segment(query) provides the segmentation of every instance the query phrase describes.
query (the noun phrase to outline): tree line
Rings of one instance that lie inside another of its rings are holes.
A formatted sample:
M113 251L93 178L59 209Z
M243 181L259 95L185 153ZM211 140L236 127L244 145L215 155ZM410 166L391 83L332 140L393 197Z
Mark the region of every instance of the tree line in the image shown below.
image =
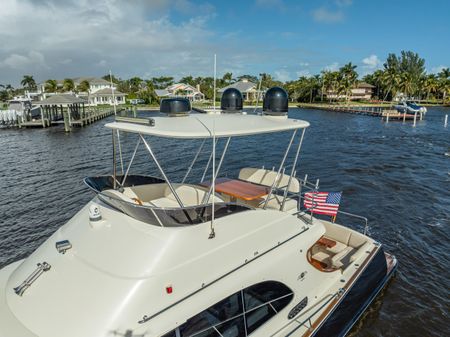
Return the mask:
M217 79L216 87L221 88L245 78L256 84L263 90L276 85L284 87L288 92L291 100L295 102L321 102L333 100L348 100L354 88L362 81L374 86L374 99L381 101L390 101L401 92L406 96L421 100L446 100L450 91L450 69L446 68L435 74L426 73L425 60L416 53L409 51L402 51L400 55L389 54L381 69L375 71L360 78L357 72L357 66L351 63L346 64L337 70L324 70L314 76L301 76L297 80L284 82L275 80L270 74L263 73L258 76L248 74L234 77L230 71ZM176 81L174 77L168 76L163 76L146 79L135 77L128 79L122 79L108 74L102 77L108 81L112 80L118 91L125 93L129 99L139 98L149 102L159 100L154 90L163 89L177 82L188 84L198 88L204 94L206 99L211 100L214 94L214 77L203 77L185 76ZM45 83L45 91L53 93L60 92L88 92L90 87L89 81L83 81L76 86L72 79L66 77L60 85L55 79L48 79ZM32 75L24 75L21 83L22 87L17 89L8 84L4 85L0 84L0 101L5 101L15 95L23 94L25 90L31 91L36 90L37 85Z

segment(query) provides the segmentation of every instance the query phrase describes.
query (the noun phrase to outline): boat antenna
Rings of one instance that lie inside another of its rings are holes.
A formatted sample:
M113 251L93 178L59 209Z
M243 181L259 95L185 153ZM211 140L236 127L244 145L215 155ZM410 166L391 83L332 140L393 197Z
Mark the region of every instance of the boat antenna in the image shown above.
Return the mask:
M112 94L112 101L114 114L116 117L117 113L116 110L115 97L114 88L112 78L112 72L110 69L109 72L110 82ZM122 176L124 173L124 169L122 152L120 138L120 134L118 129L116 131L117 133L118 143L119 153L121 166Z
M259 83L259 87L257 93L257 99L255 107L253 113L255 113L258 107L259 100L261 93L261 89L263 74L259 74L260 78Z
M216 71L217 65L216 58L216 54L214 54L214 76L213 93L213 109L215 114L216 106L216 80L217 76Z
M109 70L110 83L112 92L112 101L113 105L114 115L116 115L116 110L115 99L114 88L112 78L112 72L113 71Z
M213 94L214 99L214 103L213 126L212 131L213 135L212 140L213 140L212 159L212 198L211 221L211 225L210 230L209 239L213 239L215 236L214 226L215 208L215 189L216 167L215 162L216 152L215 129L215 107L216 85L216 54L214 54L214 96Z

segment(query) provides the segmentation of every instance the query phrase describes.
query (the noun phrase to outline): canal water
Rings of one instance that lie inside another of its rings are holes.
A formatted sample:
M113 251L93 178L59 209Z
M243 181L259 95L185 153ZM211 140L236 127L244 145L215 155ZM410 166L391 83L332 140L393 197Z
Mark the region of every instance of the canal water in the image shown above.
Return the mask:
M298 177L307 174L310 180L320 179L321 191L343 191L342 210L369 217L370 234L385 245L385 249L397 256L399 263L397 275L352 332L353 336L449 336L450 280L450 156L445 155L450 149L450 127L444 128L444 116L450 109L430 107L426 119L413 128L411 122L406 123L391 121L388 125L377 118L323 111L291 109L289 116L307 120L312 124L306 132L302 153L297 170ZM108 119L67 134L61 128L17 130L0 130L0 268L16 260L27 256L94 196L81 181L85 176L111 173L111 132L102 126ZM271 167L278 165L289 138L288 134L275 134L258 137L233 139L224 162L222 173L229 176L235 175L240 167L251 165ZM199 142L152 139L151 143L171 179L181 179ZM146 153L138 153L134 172L155 175L156 171ZM122 135L125 160L129 158L135 139ZM198 180L202 172L196 166L191 176ZM360 223L352 221L345 223L355 228L362 228ZM198 163L205 165L207 159L205 154ZM224 147L222 142L217 145L219 150Z

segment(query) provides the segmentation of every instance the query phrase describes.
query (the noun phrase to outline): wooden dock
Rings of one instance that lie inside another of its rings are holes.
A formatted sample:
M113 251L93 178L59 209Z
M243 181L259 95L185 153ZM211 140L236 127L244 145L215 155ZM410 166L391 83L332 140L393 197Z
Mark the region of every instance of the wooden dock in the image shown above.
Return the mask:
M305 105L299 104L298 106L299 108L320 110L341 112L346 113L376 117L380 117L387 122L390 120L403 120L404 122L407 120L422 120L424 115L420 113L416 115L401 113L389 106L364 106L342 105L335 105L331 104L327 105Z
M385 106L364 106L342 105L333 104L323 105L313 105L299 104L298 106L299 108L319 110L332 111L347 113L354 114L364 115L376 117L381 117L384 112L389 110L394 111L391 107Z
M82 127L93 123L114 114L114 108L109 106L107 107L88 107L80 111L76 112L68 108L57 109L59 110L41 108L41 118L25 121L18 119L16 126L20 128L34 127L35 128L40 127L45 128L60 125L64 125L66 132L70 132L73 127ZM117 109L117 113L121 112L123 109Z

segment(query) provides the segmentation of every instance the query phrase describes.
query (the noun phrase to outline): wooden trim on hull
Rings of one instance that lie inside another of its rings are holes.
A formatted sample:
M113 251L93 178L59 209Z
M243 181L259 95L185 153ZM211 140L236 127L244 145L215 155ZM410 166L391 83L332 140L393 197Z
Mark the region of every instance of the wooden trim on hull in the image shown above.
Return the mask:
M342 296L336 297L333 299L324 311L313 323L310 328L307 332L303 334L303 337L308 337L313 335L321 325L325 322L327 318L341 302L344 298L346 294L351 288L351 286L354 282L362 273L366 268L368 264L372 259L375 254L382 246L376 246L367 257L364 261L362 265L358 270L349 280L344 286L343 288L347 290Z
M385 253L380 245L374 255L362 273L359 274L356 280L335 305L335 307L330 311L328 316L324 317L314 330L311 330L305 335L317 337L342 337L347 335L348 333L391 278L395 271L397 266L397 261L395 257Z

